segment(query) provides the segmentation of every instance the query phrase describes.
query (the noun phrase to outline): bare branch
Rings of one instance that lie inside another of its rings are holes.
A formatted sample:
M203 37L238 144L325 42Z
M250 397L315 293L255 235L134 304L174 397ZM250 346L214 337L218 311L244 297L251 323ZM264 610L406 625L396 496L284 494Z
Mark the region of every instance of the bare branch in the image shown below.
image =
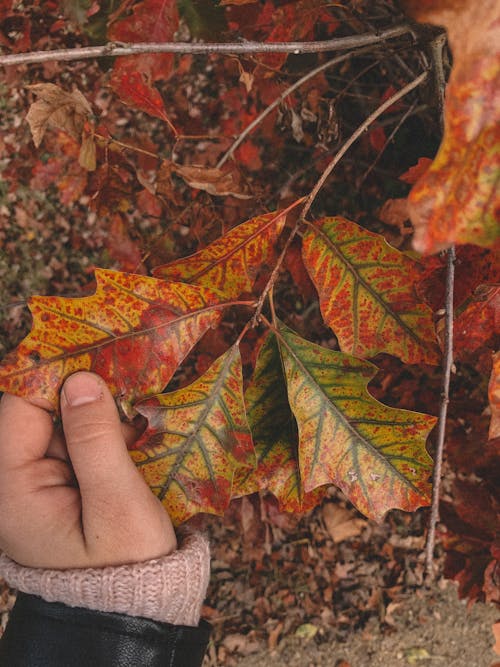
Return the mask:
M194 43L176 42L154 43L110 43L100 46L32 52L0 56L0 65L4 66L37 63L53 61L68 61L89 59L108 56L126 56L151 53L209 54L213 53L226 54L271 53L288 53L299 54L329 51L345 51L379 43L413 32L412 27L406 23L379 32L362 34L313 42L290 42L268 43L248 41L221 43Z
M445 345L443 365L443 383L438 425L438 431L434 464L431 510L425 551L426 565L426 572L429 578L433 579L435 574L434 565L434 554L437 523L439 519L439 504L441 487L442 465L443 458L452 364L453 364L453 329L454 309L453 304L455 264L455 250L453 245L447 252L446 292L445 301ZM431 53L435 83L438 100L439 117L442 131L444 129L444 115L445 77L443 59L443 54L446 44L446 38L444 33L437 36L431 44Z

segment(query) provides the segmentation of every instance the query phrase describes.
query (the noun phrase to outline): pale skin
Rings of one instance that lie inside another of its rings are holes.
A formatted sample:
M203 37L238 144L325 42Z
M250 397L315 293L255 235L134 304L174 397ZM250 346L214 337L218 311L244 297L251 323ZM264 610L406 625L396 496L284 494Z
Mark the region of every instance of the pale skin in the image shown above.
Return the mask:
M98 567L145 561L167 555L176 549L177 543L173 527L168 514L146 484L127 452L127 445L138 436L131 428L121 424L113 398L103 380L95 374L79 371L67 379L61 393L61 413L64 435L55 428L49 411L22 398L5 393L0 403L0 549L16 562L27 567L65 569L69 568Z

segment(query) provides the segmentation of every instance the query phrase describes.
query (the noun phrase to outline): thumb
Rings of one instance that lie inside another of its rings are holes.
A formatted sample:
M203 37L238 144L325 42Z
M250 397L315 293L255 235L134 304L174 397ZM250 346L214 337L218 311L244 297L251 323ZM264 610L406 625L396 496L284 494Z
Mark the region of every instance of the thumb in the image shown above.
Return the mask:
M117 409L112 396L105 382L96 374L85 372L77 372L69 377L64 384L61 396L61 406L62 422L68 451L79 486L83 505L99 503L101 515L105 506L111 509L110 505L116 504L121 505L124 495L151 493L136 468L128 453Z

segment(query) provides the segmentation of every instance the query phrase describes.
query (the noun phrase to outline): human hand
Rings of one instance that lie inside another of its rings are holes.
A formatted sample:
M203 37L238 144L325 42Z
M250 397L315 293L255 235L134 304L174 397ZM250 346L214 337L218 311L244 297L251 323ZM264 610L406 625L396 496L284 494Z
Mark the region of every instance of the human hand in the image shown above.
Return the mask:
M45 409L22 398L5 393L0 403L0 547L11 559L24 566L42 568L69 568L98 567L144 561L168 555L177 548L176 537L168 514L146 484L127 452L126 441L131 444L136 436L131 427L121 424L113 398L103 380L93 373L79 372L66 379L61 394L61 412L64 434L54 429L52 417Z

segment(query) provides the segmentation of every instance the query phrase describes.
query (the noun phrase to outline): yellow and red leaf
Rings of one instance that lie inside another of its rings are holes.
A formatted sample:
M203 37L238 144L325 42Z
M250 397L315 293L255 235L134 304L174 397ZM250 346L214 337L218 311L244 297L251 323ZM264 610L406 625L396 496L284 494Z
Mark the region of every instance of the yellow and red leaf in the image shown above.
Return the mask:
M177 367L206 330L217 323L220 314L214 308L220 301L220 296L207 289L136 275L106 270L96 270L97 287L94 295L80 298L46 297L34 296L28 302L33 318L32 331L3 361L0 367L0 389L21 396L46 399L57 409L60 389L65 377L78 370L90 370L101 375L120 402L127 416L132 414L131 406L137 399L161 391L172 377Z
M340 352L332 351L304 340L285 327L280 327L278 339L290 406L297 421L299 433L299 458L301 481L307 493L323 485L332 483L339 487L353 504L368 517L380 521L389 509L396 508L411 511L429 503L431 460L425 448L426 437L436 421L435 417L385 406L373 398L367 391L367 384L376 372L376 366Z
M309 226L303 237L303 255L305 264L318 291L323 318L336 334L341 350L359 357L371 357L381 352L390 353L408 363L438 363L439 357L431 309L419 301L415 289L419 274L417 262L388 244L382 236L368 231L341 217L323 219Z
M167 279L187 282L217 289L229 298L236 298L242 293L251 291L259 269L272 258L276 241L283 228L288 211L300 202L296 202L284 210L258 216L237 226L202 250L190 256L156 268L153 272L155 276Z
M234 472L238 467L255 467L255 455L244 406L241 360L237 344L215 361L205 374L187 387L173 392L154 396L136 405L136 409L149 420L148 427L130 453L152 490L165 505L174 523L179 524L199 512L222 514L230 502Z

